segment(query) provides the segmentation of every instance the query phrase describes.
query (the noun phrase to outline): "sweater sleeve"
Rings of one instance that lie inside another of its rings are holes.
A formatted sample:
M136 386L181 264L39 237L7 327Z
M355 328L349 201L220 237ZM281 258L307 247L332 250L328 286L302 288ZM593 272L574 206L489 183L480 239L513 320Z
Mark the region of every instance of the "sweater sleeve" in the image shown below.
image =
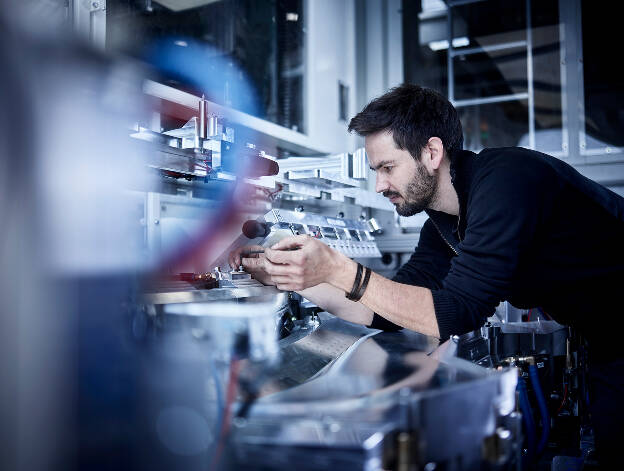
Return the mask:
M492 315L497 305L509 296L515 272L524 255L528 253L547 207L551 204L553 192L548 190L554 185L553 176L543 168L529 162L519 162L514 159L494 159L493 163L480 170L475 176L468 201L465 237L458 246L459 255L452 260L449 272L440 288L432 290L435 312L442 340L481 327L487 317Z
M446 245L433 225L432 221L428 219L421 230L418 245L408 262L402 266L392 280L400 283L425 287L432 290L442 288L444 279L448 273L453 253L450 248ZM375 313L370 327L393 332L402 328Z

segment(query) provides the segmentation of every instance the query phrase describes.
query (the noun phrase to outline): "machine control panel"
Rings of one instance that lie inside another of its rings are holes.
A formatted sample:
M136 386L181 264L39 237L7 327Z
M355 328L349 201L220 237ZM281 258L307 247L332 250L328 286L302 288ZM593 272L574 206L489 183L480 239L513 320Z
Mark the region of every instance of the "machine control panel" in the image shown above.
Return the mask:
M290 229L295 235L306 234L319 239L330 247L343 253L351 258L377 258L381 256L373 235L373 231L368 222L339 218L333 218L315 214L278 209L274 209L264 216L265 221L281 229Z

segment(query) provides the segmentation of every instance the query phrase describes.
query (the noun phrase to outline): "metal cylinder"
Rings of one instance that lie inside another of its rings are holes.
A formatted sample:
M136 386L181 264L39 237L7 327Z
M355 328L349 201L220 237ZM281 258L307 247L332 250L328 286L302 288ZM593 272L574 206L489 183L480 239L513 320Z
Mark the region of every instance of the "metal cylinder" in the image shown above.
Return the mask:
M199 125L199 129L198 136L203 139L207 137L206 114L207 102L203 95L199 102L199 109L198 111L199 115L198 119Z
M209 137L213 137L218 136L219 133L218 128L218 119L215 115L210 115L208 118L208 123L207 136Z
M352 156L351 175L352 178L358 180L364 180L368 177L367 158L366 153L364 148L358 148Z

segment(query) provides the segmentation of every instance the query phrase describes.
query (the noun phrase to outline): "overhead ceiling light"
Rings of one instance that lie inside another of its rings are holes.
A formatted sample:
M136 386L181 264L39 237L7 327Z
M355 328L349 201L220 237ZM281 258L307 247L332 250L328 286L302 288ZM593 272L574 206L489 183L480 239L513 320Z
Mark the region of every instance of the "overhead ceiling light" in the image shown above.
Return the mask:
M185 41L181 40L178 40L174 41L175 46L186 47L188 46L188 43Z
M298 13L294 12L287 12L286 15L286 20L295 22L298 21Z
M215 3L222 0L153 0L167 8L174 11L181 11L207 5L213 3Z
M428 45L432 51L438 51L450 48L448 40L440 40L438 41L432 41L428 43ZM454 38L452 42L454 48L463 47L469 45L470 41L467 37L460 37L458 38Z

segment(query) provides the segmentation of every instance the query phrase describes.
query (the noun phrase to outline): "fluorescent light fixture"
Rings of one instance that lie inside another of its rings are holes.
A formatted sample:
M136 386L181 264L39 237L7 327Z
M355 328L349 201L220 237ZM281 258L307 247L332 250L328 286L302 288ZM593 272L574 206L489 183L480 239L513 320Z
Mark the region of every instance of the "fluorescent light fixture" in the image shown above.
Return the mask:
M421 4L422 6L421 8L423 12L440 11L446 11L447 7L446 3L442 0L422 0Z
M286 15L286 20L295 22L298 21L298 13L294 12L287 12Z
M432 51L438 51L450 48L448 40L441 40L439 41L433 41L428 43L428 45ZM461 37L457 38L454 38L452 42L454 48L463 47L469 45L470 41L467 37Z
M203 6L220 1L221 0L155 0L156 2L169 9L176 12L186 10Z

